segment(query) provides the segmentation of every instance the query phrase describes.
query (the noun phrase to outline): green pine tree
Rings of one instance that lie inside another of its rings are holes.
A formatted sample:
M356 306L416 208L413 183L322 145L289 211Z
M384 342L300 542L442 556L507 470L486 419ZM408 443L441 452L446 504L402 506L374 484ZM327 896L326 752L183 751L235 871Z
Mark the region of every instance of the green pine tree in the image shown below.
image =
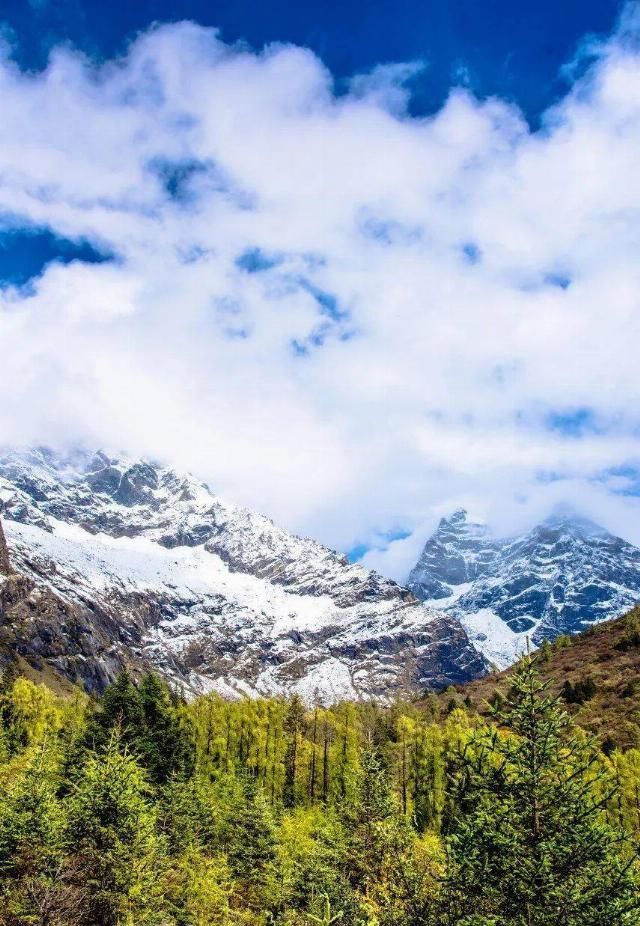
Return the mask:
M640 901L635 854L623 835L606 823L603 809L612 791L602 787L605 774L593 742L572 726L569 718L539 679L532 657L525 657L516 670L509 695L494 717L498 725L475 735L463 752L456 782L457 811L448 840L451 870L446 887L443 923L470 926L627 926L640 922Z
M154 673L149 673L142 679L138 691L142 711L143 727L133 745L139 752L141 759L154 783L162 784L172 776L189 777L193 772L195 765L195 747L193 733L185 717L181 716L179 703L167 684Z
M276 831L271 809L261 788L257 788L250 779L246 778L243 782L242 795L238 806L231 809L229 824L229 860L233 873L240 879L252 878L258 880L270 869L276 857Z
M257 787L248 776L242 783L242 792L238 803L229 807L227 854L230 869L235 881L235 893L250 910L264 912L272 908L276 900L277 835L273 815L262 788Z
M88 728L86 743L91 746L104 747L116 729L121 740L144 766L152 783L163 784L172 776L187 777L193 773L195 762L195 745L190 723L166 682L153 673L145 675L139 685L135 684L125 669L106 690Z
M377 749L370 744L363 750L361 775L357 798L354 807L346 807L345 824L349 834L348 863L352 885L366 891L369 884L378 881L385 862L385 856L393 840L397 804L391 790L388 773Z
M115 926L134 924L138 926L156 922L162 903L160 878L164 867L165 845L157 833L157 812L150 799L150 791L142 768L120 743L118 735L114 733L102 754L90 753L69 799L67 840L74 849L73 868L86 893L86 919L88 923Z
M128 744L139 735L143 728L144 715L139 692L126 668L120 673L115 681L106 688L88 727L86 741L88 746L98 748L106 746L110 740L114 730L118 728L120 739Z

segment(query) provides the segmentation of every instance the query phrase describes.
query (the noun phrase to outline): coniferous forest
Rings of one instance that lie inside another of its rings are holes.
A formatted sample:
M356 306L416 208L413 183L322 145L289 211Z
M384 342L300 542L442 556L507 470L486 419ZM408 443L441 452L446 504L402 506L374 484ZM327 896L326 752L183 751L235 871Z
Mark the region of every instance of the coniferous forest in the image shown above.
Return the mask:
M444 709L434 696L419 704L343 704L309 710L298 698L228 701L211 694L189 703L153 674L135 682L125 673L95 702L83 695L60 697L9 668L2 677L0 700L0 923L4 926L147 926L198 926L295 924L379 926L610 926L640 923L640 749L604 754L593 739L574 724L538 674L535 657L525 657L509 677L509 687L484 718L454 699Z

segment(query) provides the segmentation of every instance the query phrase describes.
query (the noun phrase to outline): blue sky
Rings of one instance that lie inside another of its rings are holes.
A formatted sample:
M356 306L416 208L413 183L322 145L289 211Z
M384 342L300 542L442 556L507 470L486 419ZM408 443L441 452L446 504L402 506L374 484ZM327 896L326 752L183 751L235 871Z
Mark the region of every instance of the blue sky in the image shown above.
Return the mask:
M19 225L15 227L11 221L0 233L0 285L27 286L30 281L38 276L47 265L53 262L68 263L76 260L91 263L113 259L113 254L102 252L87 241L81 239L73 241L59 236L46 227Z
M386 62L420 60L428 63L424 74L415 81L411 110L417 113L434 112L442 105L452 84L464 80L478 96L496 95L516 102L534 125L544 110L566 91L567 84L561 75L563 65L574 56L577 45L586 35L610 33L622 6L619 0L542 0L533 4L508 0L430 0L399 2L393 0L332 0L294 3L289 0L181 0L110 0L4 0L1 15L16 41L16 57L27 68L44 68L51 47L67 41L98 60L122 54L131 38L155 22L174 22L184 19L219 28L224 42L245 41L257 48L271 42L289 42L312 49L338 78L347 78Z
M635 347L640 337L640 177L640 6L595 2L268 3L82 3L77 0L10 2L2 5L4 52L0 60L0 333L6 382L0 434L8 442L100 445L163 459L201 474L226 498L266 512L282 525L361 556L368 564L401 579L437 518L462 504L504 532L521 527L563 500L639 543L640 386Z

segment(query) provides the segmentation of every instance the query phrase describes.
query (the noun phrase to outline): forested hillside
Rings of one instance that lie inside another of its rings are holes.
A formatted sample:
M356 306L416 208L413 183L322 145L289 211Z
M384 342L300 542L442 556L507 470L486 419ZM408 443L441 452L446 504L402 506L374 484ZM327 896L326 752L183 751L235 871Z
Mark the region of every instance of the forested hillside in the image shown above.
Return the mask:
M212 694L188 704L152 674L136 684L124 673L96 703L81 694L58 696L9 668L3 675L0 698L0 923L4 926L198 926L343 923L355 926L556 926L610 926L640 923L637 850L640 831L640 750L612 751L607 757L569 718L539 680L534 660L525 658L512 676L497 713L488 720L465 708L460 698L390 706L348 703L308 710L299 698L229 701Z
M542 678L549 683L551 692L561 697L563 704L576 723L588 731L597 735L606 753L616 748L627 749L640 746L640 606L621 618L595 625L585 632L574 636L562 635L551 644L545 641L536 656L536 664ZM491 705L500 700L509 685L514 669L510 668L441 694L441 709L446 710L452 701L486 715Z

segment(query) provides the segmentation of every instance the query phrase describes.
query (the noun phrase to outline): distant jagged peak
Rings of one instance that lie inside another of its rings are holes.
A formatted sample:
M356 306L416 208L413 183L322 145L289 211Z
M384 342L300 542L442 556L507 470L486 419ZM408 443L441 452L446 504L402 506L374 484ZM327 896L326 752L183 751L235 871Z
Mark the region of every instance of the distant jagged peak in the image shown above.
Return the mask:
M437 527L430 537L435 540L441 535L454 533L459 536L507 545L528 537L534 538L548 531L565 533L573 537L592 538L615 538L613 534L603 526L579 511L576 505L563 501L555 504L547 515L520 530L513 530L506 532L495 530L492 525L476 514L470 514L468 509L462 506L455 509L448 515L441 518Z
M640 549L610 532L568 503L555 505L544 518L509 535L483 533L474 535L469 532L468 521L456 513L453 521L445 519L427 542L407 584L417 597L456 616L463 624L475 645L493 662L504 666L516 658L527 637L536 646L561 634L574 633L602 620L622 613L640 600Z
M579 512L574 506L566 502L561 502L556 505L542 523L540 527L569 533L570 535L582 537L614 537L606 528Z
M472 537L479 539L489 535L490 531L486 522L478 516L470 514L467 508L460 506L453 510L451 514L441 518L433 536L454 534L462 536Z

